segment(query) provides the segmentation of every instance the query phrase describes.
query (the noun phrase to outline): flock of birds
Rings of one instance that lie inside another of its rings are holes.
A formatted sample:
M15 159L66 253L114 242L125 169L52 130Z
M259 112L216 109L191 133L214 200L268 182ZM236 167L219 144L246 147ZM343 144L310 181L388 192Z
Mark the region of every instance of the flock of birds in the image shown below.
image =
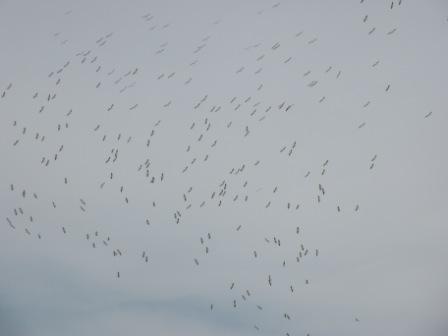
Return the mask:
M332 180L339 178L331 171L336 160L317 154L319 164L304 162L301 154L309 144L290 133L288 141L279 144L275 141L289 115L298 115L305 109L331 108L331 93L328 88L344 85L344 67L326 64L319 69L307 69L301 73L294 63L302 52L320 43L319 36L301 30L288 33L288 39L251 43L226 61L216 59L216 63L232 63L233 73L225 73L232 81L225 92L215 92L214 84L201 81L215 43L213 34L194 37L186 60L175 59L170 68L161 71L150 63L122 67L120 63L111 66L113 58L109 46L119 47L120 31L101 34L91 44L85 36L85 48L70 49L71 41L62 31L53 33L54 46L72 54L50 69L43 80L45 89L37 88L32 92L20 91L21 85L14 80L1 88L0 110L12 109L16 101L26 102L31 108L17 116L12 112L1 118L10 126L12 136L0 146L12 149L16 165L24 165L35 178L45 180L48 187L37 190L22 184L19 179L8 181L7 187L16 204L4 217L8 227L30 239L39 239L43 244L50 229L68 238L86 242L90 249L106 249L111 258L124 259L135 258L150 266L153 259L165 257L151 252L151 247L135 248L114 237L120 232L104 223L84 231L59 216L57 227L44 225L33 212L36 207L49 216L61 206L65 209L74 207L82 214L94 213L96 199L110 200L110 212L131 212L129 206L135 203L142 217L134 224L134 215L128 220L140 230L164 230L164 225L174 230L186 225L195 233L193 222L202 220L196 215L204 210L213 214L209 221L234 211L279 214L288 213L293 223L286 238L275 232L275 223L270 228L272 235L261 238L262 244L250 252L253 262L268 257L272 247L284 253L276 262L282 268L290 268L290 282L281 285L275 280L285 276L266 270L262 287L264 291L272 291L280 286L291 295L313 283L311 275L298 284L294 279L302 264L318 262L322 250L303 241L304 229L295 218L305 209L326 205L334 215L345 213L356 215L363 207L355 200L335 200ZM259 79L263 72L289 66L287 71L294 74L309 102L306 107L292 94L273 102L268 91L276 88ZM227 304L236 311L248 304L259 312L266 308L257 301L257 291L249 288L239 288L237 278L230 283L223 281L218 292L227 289L233 293L228 303L209 302L206 311L215 314L218 306ZM215 226L210 223L205 232L196 236L197 255L188 255L190 272L200 272L208 258L213 258L213 248L222 238ZM366 13L359 18L359 28L367 38L390 39L399 35L399 27L385 27L370 24L371 16ZM145 12L133 23L143 27L148 34L160 35L176 26L175 22L160 22L155 14ZM297 183L311 185L312 192L293 197L292 187L276 169L277 165L294 169ZM237 235L246 230L256 230L247 218L226 225L227 234ZM173 50L176 40L168 40L153 47L151 57L162 58ZM283 334L290 336L297 334L287 322L300 317L279 308L275 310L285 322ZM363 164L365 173L374 174L382 154L373 152ZM161 102L157 110L147 108L147 99L139 89L151 91ZM70 98L78 86L85 96L83 103L91 109L77 108ZM405 7L405 2L393 0L386 5L378 3L384 13L398 11ZM255 11L252 16L270 15L281 7L283 3L276 3L267 8ZM349 120L354 136L368 127L367 122ZM209 30L231 28L223 18L210 21ZM128 276L118 263L112 277L119 281ZM394 86L385 77L381 95L390 95ZM366 71L374 71L381 66L382 59L376 59L366 66ZM192 95L188 88L195 85L202 91L202 95ZM359 107L365 110L374 103L374 95ZM262 318L252 326L257 332L263 329ZM50 193L52 184L66 193ZM87 175L93 185L79 182ZM70 17L76 15L76 11L67 11L63 16ZM245 87L242 94L234 94L235 88ZM80 188L85 188L84 194L72 195ZM66 163L71 160L78 162L75 168ZM352 321L358 323L361 319L355 314ZM432 117L430 112L422 115L422 119ZM296 246L286 248L292 239ZM364 6L368 1L361 0L358 6ZM290 54L282 54L282 49L290 50ZM176 154L166 148L177 148Z

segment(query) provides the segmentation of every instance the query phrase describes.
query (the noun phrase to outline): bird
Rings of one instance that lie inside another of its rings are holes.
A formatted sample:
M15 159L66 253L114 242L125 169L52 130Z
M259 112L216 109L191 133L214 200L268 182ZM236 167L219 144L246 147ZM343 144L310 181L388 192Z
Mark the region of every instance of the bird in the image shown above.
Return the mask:
M354 240L367 233L365 225L352 226L361 220L367 223L381 210L380 190L402 191L411 176L416 195L429 176L418 174L415 165L405 165L406 174L398 176L407 156L405 145L429 150L413 150L412 163L423 162L432 179L441 179L436 148L444 141L439 110L444 97L436 81L424 81L424 91L395 80L403 69L411 69L406 76L418 84L423 72L412 64L416 54L428 73L436 73L444 65L435 53L436 40L415 38L413 43L406 43L406 22L419 22L419 36L439 36L443 28L440 23L428 25L417 4L409 11L401 0L383 3L360 0L334 26L303 2L247 4L243 12L236 14L221 6L173 6L171 13L154 6L149 13L124 3L107 9L108 25L99 19L102 9L90 7L87 21L76 8L27 17L29 25L50 38L28 43L32 35L18 34L14 21L8 33L11 40L21 40L21 48L8 51L4 64L7 68L0 89L0 127L3 137L0 146L5 170L0 190L4 206L3 252L15 261L13 248L17 245L24 256L33 253L45 259L50 250L62 263L81 256L102 280L113 279L112 289L142 294L146 285L161 292L161 301L175 297L200 296L200 306L179 305L180 313L209 311L218 320L231 311L232 317L252 326L261 334L310 335L315 324L303 319L297 324L294 318L306 315L310 307L325 308L326 303L306 294L306 300L300 300L301 291L328 290L326 281L322 281L326 265L348 259L346 233ZM288 16L305 12L306 22L317 22L302 29L293 28ZM428 202L419 203L422 212L431 210L438 191L424 195ZM347 321L324 321L335 334L341 334ZM394 212L398 216L406 210L406 199L397 197ZM26 273L32 278L35 260L29 257ZM325 7L332 12L344 9L337 2ZM14 16L12 4L0 14ZM42 64L30 57L27 63L22 55L37 55ZM342 297L341 305L350 305L352 297ZM27 11L36 12L37 5L30 2ZM132 277L119 274L132 267ZM184 334L193 334L187 323ZM362 50L354 52L350 46L360 46ZM341 279L350 275L340 270ZM275 321L265 327L263 320Z

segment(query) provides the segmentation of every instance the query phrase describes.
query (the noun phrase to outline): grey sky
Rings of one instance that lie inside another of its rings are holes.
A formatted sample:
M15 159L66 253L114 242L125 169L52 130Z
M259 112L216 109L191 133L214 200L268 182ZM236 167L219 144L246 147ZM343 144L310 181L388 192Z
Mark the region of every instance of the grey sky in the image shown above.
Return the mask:
M121 1L30 1L0 1L0 148L1 164L0 187L0 335L23 336L82 335L322 335L447 335L448 329L447 168L447 116L448 3L441 1L396 0L392 1L278 1L195 0Z

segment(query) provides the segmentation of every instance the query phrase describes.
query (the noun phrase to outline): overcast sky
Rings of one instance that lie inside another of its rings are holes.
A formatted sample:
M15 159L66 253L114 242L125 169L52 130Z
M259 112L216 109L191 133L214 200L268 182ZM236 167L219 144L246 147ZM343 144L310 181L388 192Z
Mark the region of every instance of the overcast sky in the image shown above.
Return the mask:
M0 268L0 336L151 335L323 335L369 335L445 336L448 332L447 122L448 3L442 0L342 0L223 1L213 0L117 0L43 1L0 0Z

